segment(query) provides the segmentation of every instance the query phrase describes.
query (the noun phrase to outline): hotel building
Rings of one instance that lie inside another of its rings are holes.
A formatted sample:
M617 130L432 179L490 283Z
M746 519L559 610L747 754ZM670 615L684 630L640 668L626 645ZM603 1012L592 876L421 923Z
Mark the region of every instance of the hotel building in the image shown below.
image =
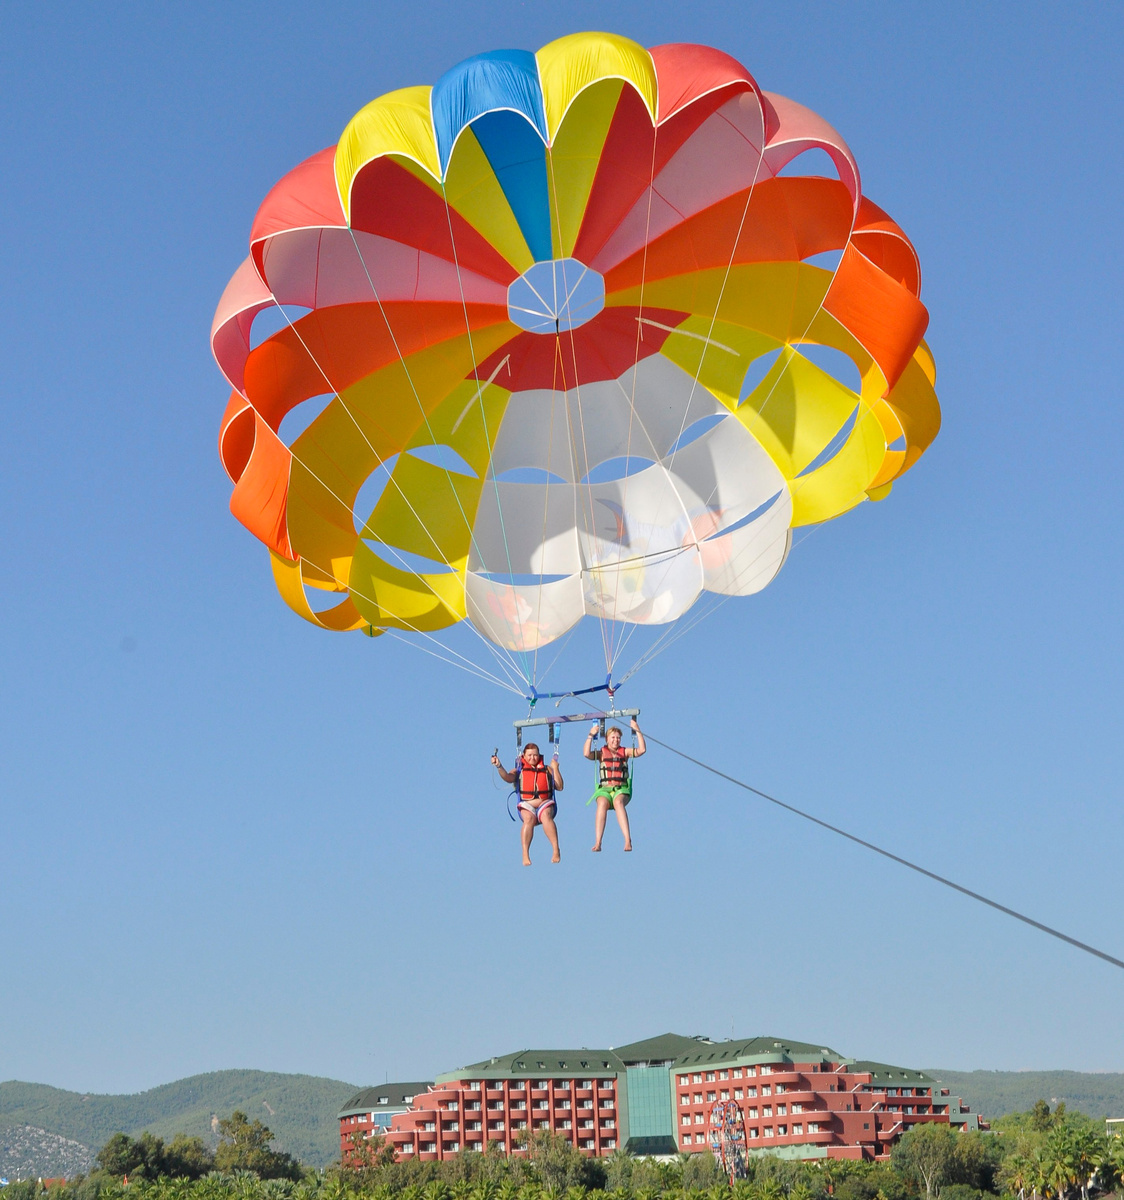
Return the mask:
M383 1133L402 1159L440 1160L463 1152L480 1152L489 1141L505 1154L522 1154L531 1131L549 1130L568 1138L583 1154L605 1157L620 1149L642 1156L709 1151L708 1118L713 1103L734 1099L742 1109L748 1151L795 1159L886 1159L897 1139L913 1125L934 1121L963 1129L981 1129L979 1118L929 1076L913 1069L848 1059L827 1047L769 1037L719 1042L668 1034L609 1050L524 1050L445 1073L431 1084L392 1084L360 1091L340 1113L341 1158L350 1157L355 1137Z

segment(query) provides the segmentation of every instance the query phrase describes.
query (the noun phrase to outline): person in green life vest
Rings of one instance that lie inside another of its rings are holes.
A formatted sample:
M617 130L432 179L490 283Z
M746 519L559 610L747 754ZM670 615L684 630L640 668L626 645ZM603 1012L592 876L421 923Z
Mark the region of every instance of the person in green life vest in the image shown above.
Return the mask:
M593 725L586 739L583 752L585 758L599 762L599 781L592 798L597 804L595 823L595 841L591 851L600 852L609 809L613 809L623 836L625 851L632 851L627 805L631 798L630 772L627 760L646 753L646 742L634 717L630 723L631 730L636 734L637 744L635 748L621 746L622 730L614 725L606 731L605 745L596 751L591 747L599 729L598 723Z
M507 783L515 783L519 795L518 808L522 818L521 840L523 865L531 866L529 852L535 826L540 824L553 850L552 863L560 862L559 840L554 818L556 811L555 793L564 789L564 784L556 751L549 765L542 760L537 744L528 742L511 773L503 767L495 754L491 760L502 780Z

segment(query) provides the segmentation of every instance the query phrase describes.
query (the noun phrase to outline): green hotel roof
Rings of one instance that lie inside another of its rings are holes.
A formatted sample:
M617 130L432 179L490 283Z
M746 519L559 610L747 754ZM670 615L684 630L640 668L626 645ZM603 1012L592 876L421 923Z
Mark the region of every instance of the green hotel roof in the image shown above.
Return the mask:
M857 1061L852 1064L851 1070L872 1074L873 1082L893 1086L932 1086L939 1082L922 1071L913 1070L893 1065L867 1061Z
M431 1085L429 1081L397 1082L362 1089L346 1102L337 1115L337 1120L349 1116L389 1109L396 1110L406 1109L415 1095L426 1093Z
M764 1035L748 1039L732 1039L716 1042L700 1036L689 1037L670 1032L610 1049L525 1049L472 1064L437 1077L439 1083L476 1075L485 1078L540 1075L624 1073L629 1065L667 1064L670 1069L706 1069L732 1061L805 1063L828 1062L845 1066L848 1070L872 1074L874 1082L891 1086L933 1086L937 1081L923 1072L888 1064L849 1059L827 1046Z

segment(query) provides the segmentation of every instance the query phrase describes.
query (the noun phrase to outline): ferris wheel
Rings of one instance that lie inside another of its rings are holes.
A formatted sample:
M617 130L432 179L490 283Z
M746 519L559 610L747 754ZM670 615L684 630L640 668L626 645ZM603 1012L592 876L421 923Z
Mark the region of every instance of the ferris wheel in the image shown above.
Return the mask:
M719 1100L711 1106L709 1117L709 1138L711 1150L717 1162L731 1183L746 1176L746 1163L747 1155L745 1129L741 1107L735 1100Z

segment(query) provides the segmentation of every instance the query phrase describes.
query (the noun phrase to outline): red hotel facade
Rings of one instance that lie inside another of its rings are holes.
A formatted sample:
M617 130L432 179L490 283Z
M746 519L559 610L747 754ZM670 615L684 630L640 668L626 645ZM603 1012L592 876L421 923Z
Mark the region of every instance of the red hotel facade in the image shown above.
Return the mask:
M799 1159L886 1159L898 1138L914 1124L933 1122L980 1129L979 1119L930 1077L912 1069L847 1059L828 1048L768 1037L720 1042L669 1034L609 1050L526 1050L444 1074L433 1084L389 1085L360 1092L340 1113L341 1159L351 1157L356 1138L383 1132L400 1159L440 1160L463 1152L480 1152L489 1141L505 1154L522 1154L530 1132L547 1129L566 1137L585 1155L606 1156L621 1148L638 1155L709 1151L708 1118L713 1103L733 1099L742 1108L748 1151Z

